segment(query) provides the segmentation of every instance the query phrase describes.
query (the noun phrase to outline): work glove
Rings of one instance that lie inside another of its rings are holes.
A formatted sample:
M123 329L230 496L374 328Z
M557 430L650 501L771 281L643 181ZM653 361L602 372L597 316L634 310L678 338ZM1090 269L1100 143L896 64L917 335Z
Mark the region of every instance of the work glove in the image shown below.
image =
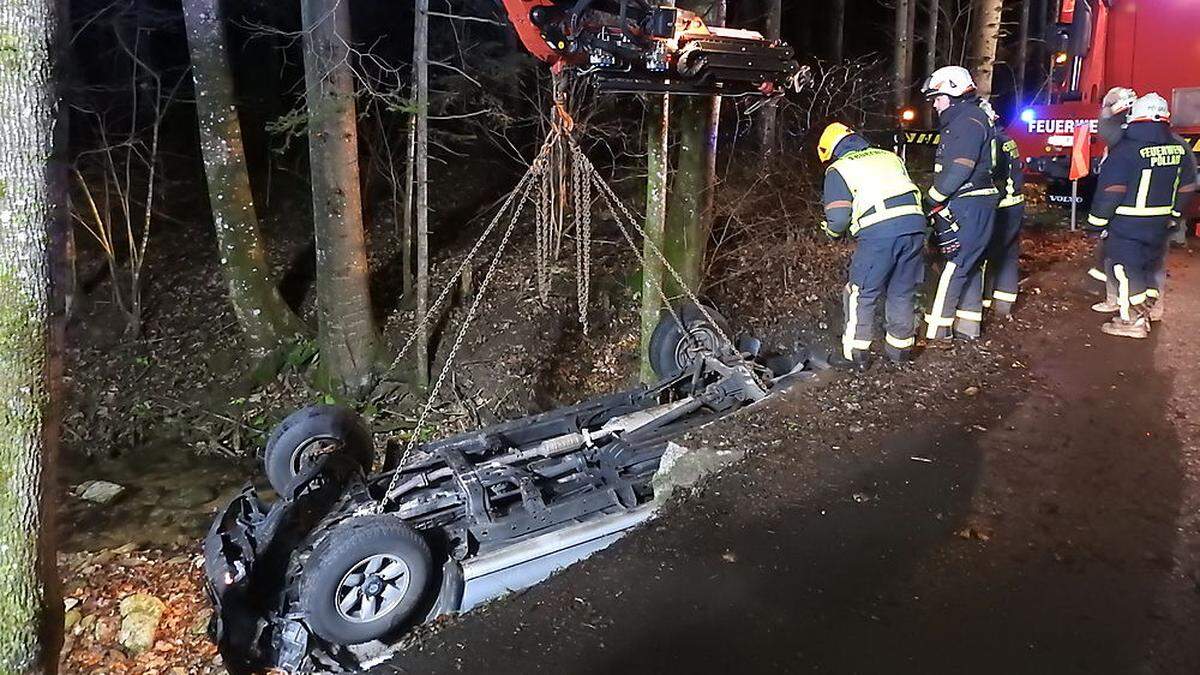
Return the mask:
M836 240L841 239L844 233L834 231L830 229L827 221L821 221L821 227L823 232L832 240Z
M961 247L958 235L959 228L956 222L940 213L930 217L930 223L932 227L932 242L934 247L947 257L951 257L957 253Z

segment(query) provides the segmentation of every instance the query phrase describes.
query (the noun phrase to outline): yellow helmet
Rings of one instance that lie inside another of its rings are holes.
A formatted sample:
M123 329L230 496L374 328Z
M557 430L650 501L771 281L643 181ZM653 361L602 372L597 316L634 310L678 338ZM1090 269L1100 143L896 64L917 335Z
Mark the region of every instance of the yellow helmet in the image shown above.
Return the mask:
M821 162L829 162L833 157L834 151L839 142L854 133L849 127L839 122L835 122L826 127L819 140L817 150L819 158Z

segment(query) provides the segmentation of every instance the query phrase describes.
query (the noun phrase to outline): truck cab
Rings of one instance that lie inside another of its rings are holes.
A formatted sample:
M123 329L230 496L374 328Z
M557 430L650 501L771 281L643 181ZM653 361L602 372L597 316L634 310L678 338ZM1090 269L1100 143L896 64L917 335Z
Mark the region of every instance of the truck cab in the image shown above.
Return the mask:
M1048 100L1024 106L1009 126L1009 135L1018 143L1031 178L1047 182L1049 201L1069 207L1072 197L1067 177L1074 129L1080 125L1089 125L1096 132L1101 101L1112 86L1133 87L1140 95L1156 91L1171 103L1173 129L1191 144L1194 152L1200 152L1200 45L1194 34L1200 23L1200 0L1060 0L1051 59ZM1082 181L1079 201L1088 202L1095 179ZM1092 157L1101 157L1105 150L1103 141L1093 132ZM1200 204L1195 199L1186 216L1191 222L1200 219Z

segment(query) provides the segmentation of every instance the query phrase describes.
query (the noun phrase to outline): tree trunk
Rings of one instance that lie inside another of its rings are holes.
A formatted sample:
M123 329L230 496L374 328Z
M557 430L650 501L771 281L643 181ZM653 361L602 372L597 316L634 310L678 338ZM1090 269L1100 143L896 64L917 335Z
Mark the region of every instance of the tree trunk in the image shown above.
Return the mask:
M759 115L759 148L767 155L773 155L776 147L778 100L767 101ZM767 14L764 29L764 36L769 40L777 40L781 38L782 0L767 0Z
M643 383L650 383L656 378L649 360L649 346L651 337L657 324L662 307L660 292L663 288L664 270L663 262L659 255L666 249L664 236L668 194L670 95L663 95L660 100L652 104L647 126L647 202L644 226L645 233L641 312L641 361L640 376Z
M1029 56L1030 28L1031 16L1031 6L1034 0L1028 0L1022 3L1019 22L1017 53L1014 67L1016 104L1019 108L1025 104L1024 100Z
M939 66L939 36L941 20L941 0L926 0L926 26L924 52L924 75L927 76L933 73ZM937 119L936 112L930 105L921 106L925 125L930 128L936 127Z
M0 316L0 397L5 411L0 421L0 552L0 673L55 673L62 632L62 603L58 588L49 493L56 487L49 473L57 443L52 406L52 379L57 371L50 327L50 240L48 226L63 198L48 162L52 159L55 117L51 46L56 38L53 2L8 0L0 4Z
M233 77L224 27L224 15L219 0L183 0L183 10L191 55L199 133L214 226L217 234L221 261L230 303L252 349L261 355L293 340L303 330L300 322L283 300L267 266L256 213L234 95Z
M667 262L678 272L688 290L698 292L701 286L704 260L713 220L716 183L715 173L720 112L722 100L720 96L707 97L689 96L680 101L678 122L679 144L675 173L670 190L664 237ZM710 25L719 26L724 23L725 0L715 0L708 18ZM667 279L670 296L675 297L683 292L675 278Z
M401 228L402 269L403 279L402 293L406 306L411 303L414 289L413 284L413 220L415 184L416 126L416 114L409 116L409 121L407 126L406 149L405 190L402 203L404 212L399 221Z
M371 385L380 343L371 308L368 283L368 266L362 217L353 76L348 61L350 26L349 3L338 0L302 0L306 91L317 269L316 274L322 374L331 388L356 397Z
M687 97L679 101L678 129L679 145L674 176L670 187L668 211L665 226L665 252L667 261L679 274L688 290L695 292L700 288L703 262L713 218L713 204L715 177L710 170L710 158L716 155L717 128L713 121L715 104L712 99L700 97ZM678 298L683 292L674 276L667 279L668 296Z
M1003 0L977 0L972 36L972 64L974 68L974 78L978 92L981 97L990 96L995 65L997 47L1001 25L1001 16L1003 8Z
M61 197L56 216L50 222L51 302L52 330L60 332L64 330L74 308L75 297L78 289L75 224L72 218L69 192L72 166L69 143L71 101L68 97L73 75L70 60L71 25L70 20L70 0L55 0L57 15L57 67L55 71L58 93L58 104L54 143L55 155L53 162L52 193ZM62 346L60 333L53 343Z
M927 26L925 50L925 74L928 75L938 68L938 37L940 21L940 0L927 0Z
M895 110L900 110L906 106L908 101L908 93L912 78L912 42L910 14L914 0L896 0L896 7L894 20L895 32L895 42L893 72L893 102Z
M909 87L909 92L913 91L916 83L914 81L914 73L917 54L917 36L916 23L920 0L909 0L906 35L908 36L909 44L909 50L907 68Z
M844 59L845 27L845 20L846 0L834 0L832 8L831 19L831 37L832 41L831 58L834 63L841 63Z
M415 347L415 367L417 384L427 387L430 379L429 328L426 324L429 298L428 203L428 145L429 131L428 108L429 103L428 46L429 0L416 0L414 28L414 54L413 63L416 111L415 181L416 197L415 211L416 223L416 321L420 329Z

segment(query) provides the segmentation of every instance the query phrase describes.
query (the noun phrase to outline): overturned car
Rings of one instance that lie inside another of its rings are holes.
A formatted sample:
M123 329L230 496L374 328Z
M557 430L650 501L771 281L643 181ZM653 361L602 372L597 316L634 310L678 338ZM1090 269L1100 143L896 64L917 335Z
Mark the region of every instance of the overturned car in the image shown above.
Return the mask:
M651 482L672 436L762 399L807 366L805 353L764 356L756 339L741 339L736 347L723 338L728 332L712 324L715 313L686 309L660 322L651 344L651 360L660 382L514 421L417 445L407 459L390 452L377 473L370 432L358 416L342 407L316 406L293 413L271 435L264 454L265 471L279 497L268 505L250 486L218 513L204 544L208 591L215 608L212 632L231 672L338 670L359 668L413 626L530 585L612 541L650 515L655 494Z

